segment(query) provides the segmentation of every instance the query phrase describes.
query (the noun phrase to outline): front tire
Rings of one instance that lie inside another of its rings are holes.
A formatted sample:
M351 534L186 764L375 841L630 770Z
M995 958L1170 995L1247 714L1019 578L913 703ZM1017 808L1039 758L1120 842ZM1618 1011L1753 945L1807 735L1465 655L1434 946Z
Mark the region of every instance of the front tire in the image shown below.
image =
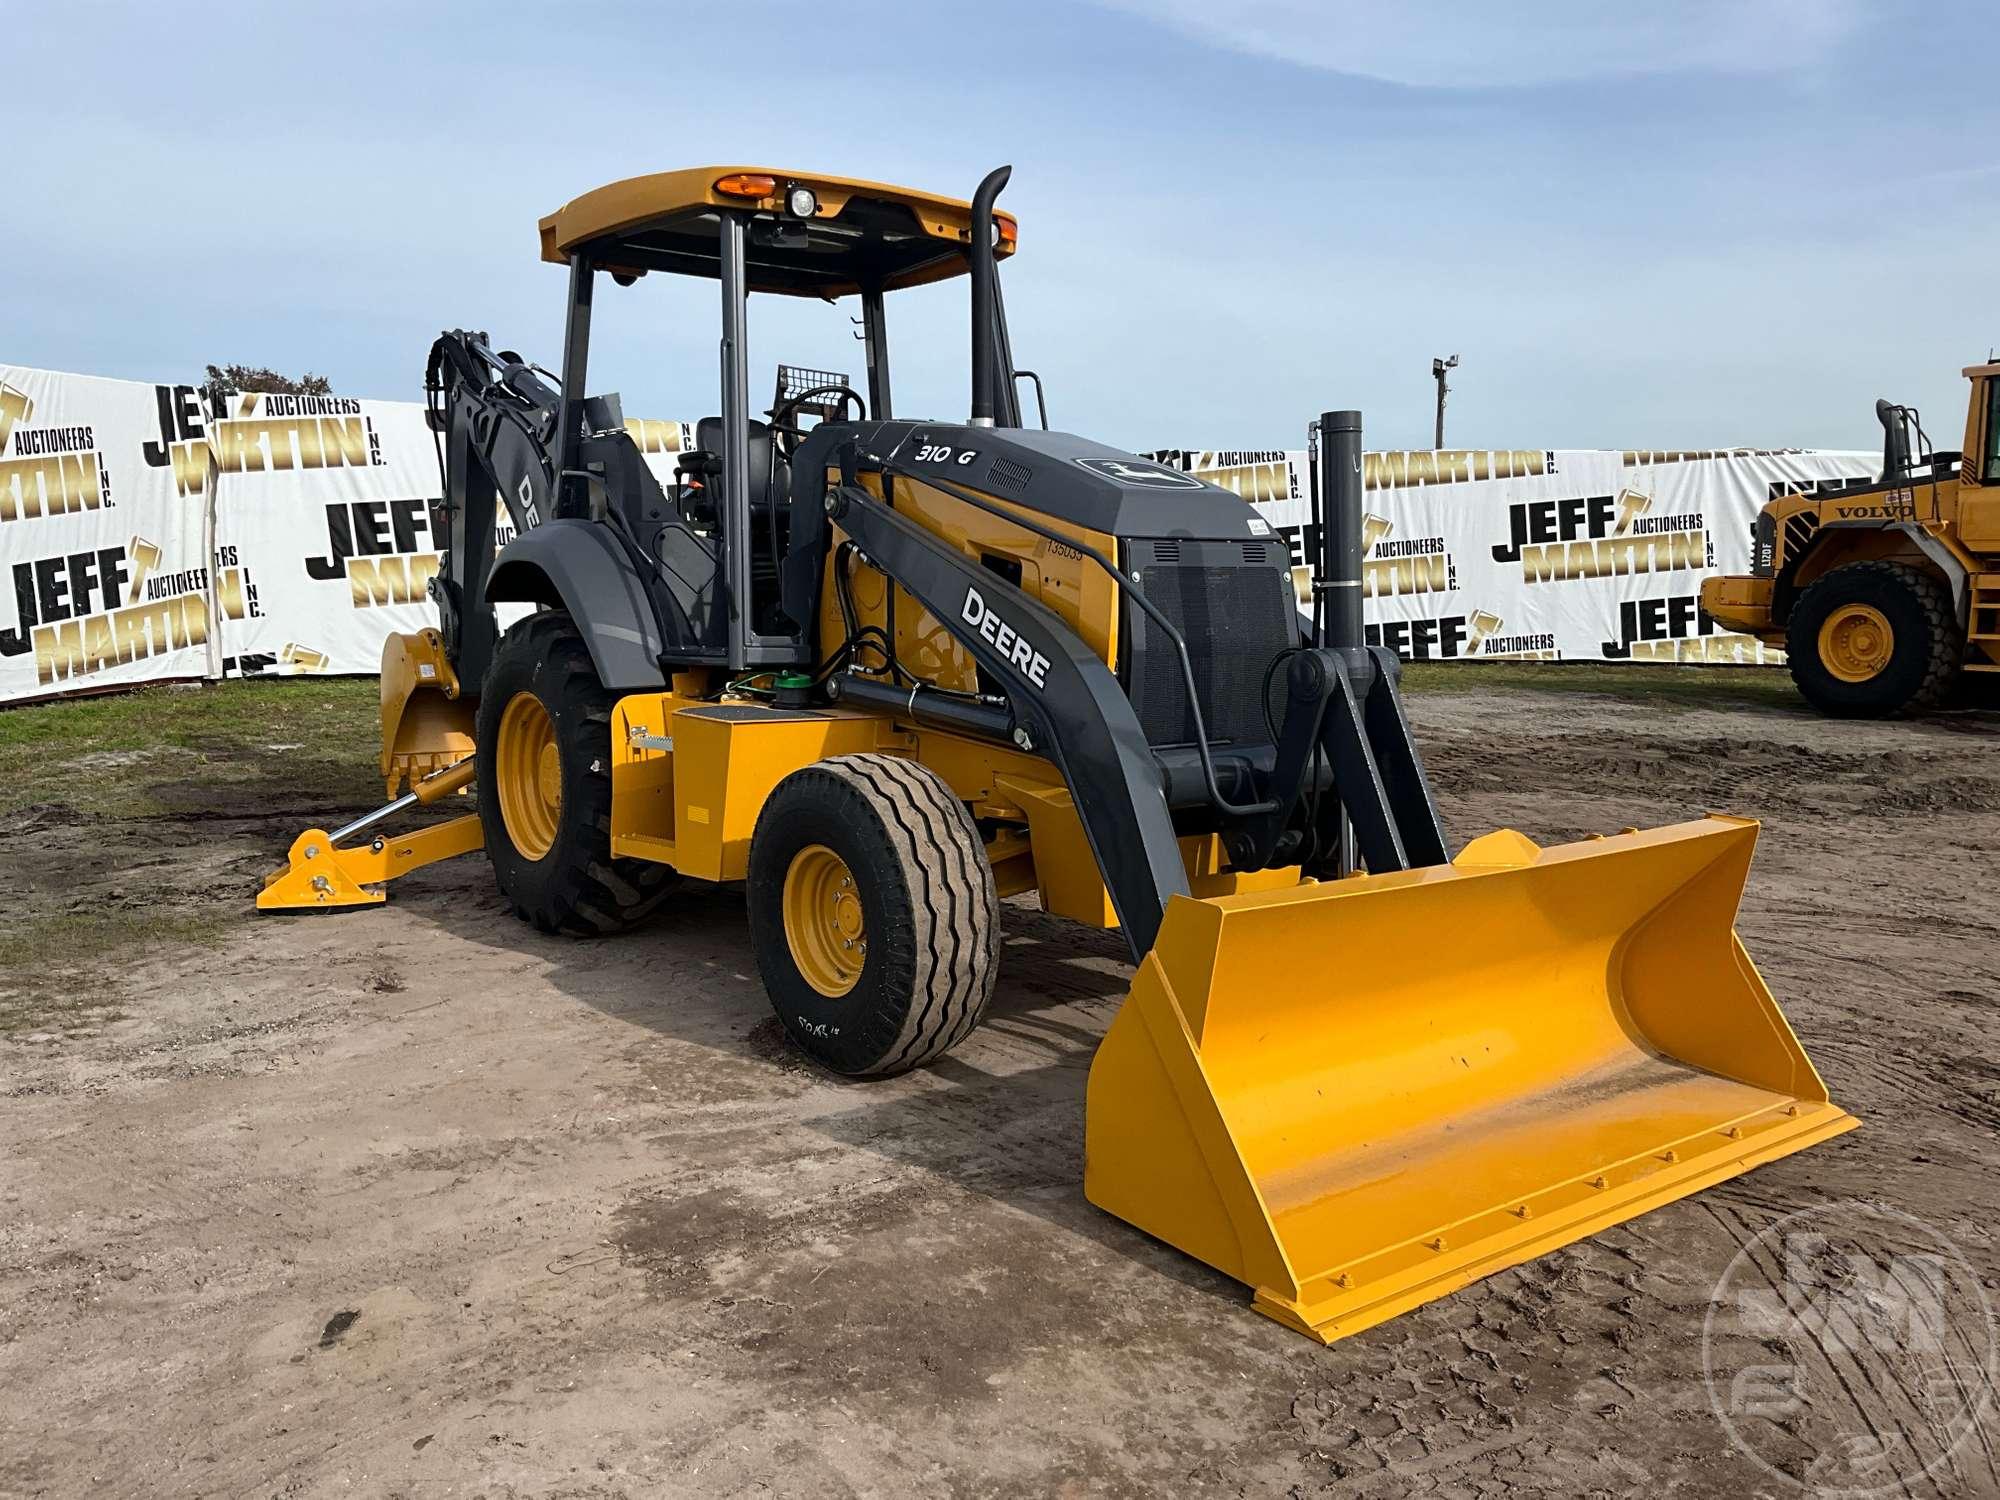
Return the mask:
M1882 717L1927 711L1941 702L1957 677L1965 650L1945 587L1931 575L1903 563L1869 560L1836 567L1807 588L1793 609L1787 631L1787 657L1792 676L1802 695L1819 711L1837 717Z
M678 882L677 873L660 864L611 856L611 776L610 720L616 696L602 687L582 637L566 612L543 610L509 628L498 643L481 692L476 729L476 781L484 842L500 888L519 917L545 932L591 937L622 930L654 912Z
M760 813L751 842L747 893L751 935L765 987L779 1018L797 1044L830 1070L852 1076L896 1074L926 1064L956 1045L977 1025L991 996L997 971L998 901L983 842L965 807L934 771L896 756L863 754L836 757L794 772L777 785Z

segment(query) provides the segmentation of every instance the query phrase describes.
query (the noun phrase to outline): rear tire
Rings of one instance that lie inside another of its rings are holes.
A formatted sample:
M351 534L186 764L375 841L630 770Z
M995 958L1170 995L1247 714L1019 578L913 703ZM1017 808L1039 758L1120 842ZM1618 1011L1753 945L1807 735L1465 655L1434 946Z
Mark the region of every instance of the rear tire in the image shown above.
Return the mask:
M997 971L998 899L982 840L965 807L934 771L896 756L862 754L836 757L793 773L778 784L761 811L751 842L747 894L751 934L763 980L776 1013L796 1043L826 1067L847 1076L891 1075L924 1065L953 1047L977 1025L991 996Z
M1965 651L1945 587L1929 574L1903 563L1869 560L1836 567L1807 588L1794 606L1787 630L1787 662L1800 693L1819 711L1837 717L1883 717L1931 710L1943 700L1959 673Z
M545 932L591 937L620 931L654 912L678 883L678 873L661 864L610 855L611 776L610 720L616 696L602 688L584 642L567 613L543 610L509 628L498 643L480 695L476 739L478 803L485 845L500 888L519 917Z

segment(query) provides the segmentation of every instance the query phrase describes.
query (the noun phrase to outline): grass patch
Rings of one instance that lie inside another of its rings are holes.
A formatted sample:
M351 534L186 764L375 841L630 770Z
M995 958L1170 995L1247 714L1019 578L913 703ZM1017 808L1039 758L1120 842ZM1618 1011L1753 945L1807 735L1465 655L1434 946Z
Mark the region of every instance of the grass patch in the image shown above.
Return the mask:
M1412 694L1484 692L1593 694L1657 706L1696 708L1746 705L1802 712L1807 709L1787 673L1773 669L1703 666L1501 662L1413 662L1404 666L1403 686Z
M31 915L0 934L0 1034L36 1029L60 1031L111 1018L116 994L98 978L93 960L115 952L122 964L165 946L211 945L218 940L225 922L224 913L112 909L104 912Z
M119 694L0 710L0 815L35 803L59 803L81 811L116 816L146 816L183 811L171 792L192 783L245 783L246 800L263 801L305 785L317 796L332 792L364 802L381 791L375 772L379 688L373 679L286 680L152 687Z

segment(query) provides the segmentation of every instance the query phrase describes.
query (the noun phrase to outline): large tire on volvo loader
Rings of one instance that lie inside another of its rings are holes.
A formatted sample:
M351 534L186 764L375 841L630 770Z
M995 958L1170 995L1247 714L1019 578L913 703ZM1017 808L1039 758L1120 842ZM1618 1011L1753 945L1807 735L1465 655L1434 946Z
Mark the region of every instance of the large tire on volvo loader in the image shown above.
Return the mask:
M1845 717L1887 717L1934 708L1941 702L1958 674L1965 650L1945 587L1930 575L1903 563L1869 559L1834 568L1807 588L1793 609L1786 636L1789 668L1802 695L1824 714Z
M585 643L567 613L543 610L509 628L498 644L479 699L476 780L485 844L500 887L519 917L546 932L588 937L620 931L655 911L679 879L667 866L610 855L612 797L610 723L615 695L602 688Z
M990 998L997 969L998 899L982 839L970 816L941 777L926 766L887 754L839 756L792 773L775 788L758 817L749 854L747 910L761 974L777 1014L794 1040L829 1069L847 1075L892 1075L926 1064L956 1045L976 1026Z

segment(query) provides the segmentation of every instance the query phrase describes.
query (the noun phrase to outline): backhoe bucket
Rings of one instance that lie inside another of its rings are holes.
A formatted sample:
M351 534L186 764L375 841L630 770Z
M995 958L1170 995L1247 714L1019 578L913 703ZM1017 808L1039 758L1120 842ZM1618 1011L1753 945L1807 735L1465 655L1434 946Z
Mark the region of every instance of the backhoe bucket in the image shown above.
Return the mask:
M404 782L414 788L420 781L465 759L474 751L475 704L461 697L457 678L435 628L411 634L392 634L385 640L380 678L382 748L380 765L388 796L394 799Z
M1203 900L1176 897L1094 1062L1088 1084L1085 1188L1090 1201L1253 1287L1260 1311L1329 1343L1491 1274L1854 1127L1860 1122L1835 1106L1732 929L1757 833L1750 821L1715 818L1543 850L1511 830L1474 841L1451 866Z

